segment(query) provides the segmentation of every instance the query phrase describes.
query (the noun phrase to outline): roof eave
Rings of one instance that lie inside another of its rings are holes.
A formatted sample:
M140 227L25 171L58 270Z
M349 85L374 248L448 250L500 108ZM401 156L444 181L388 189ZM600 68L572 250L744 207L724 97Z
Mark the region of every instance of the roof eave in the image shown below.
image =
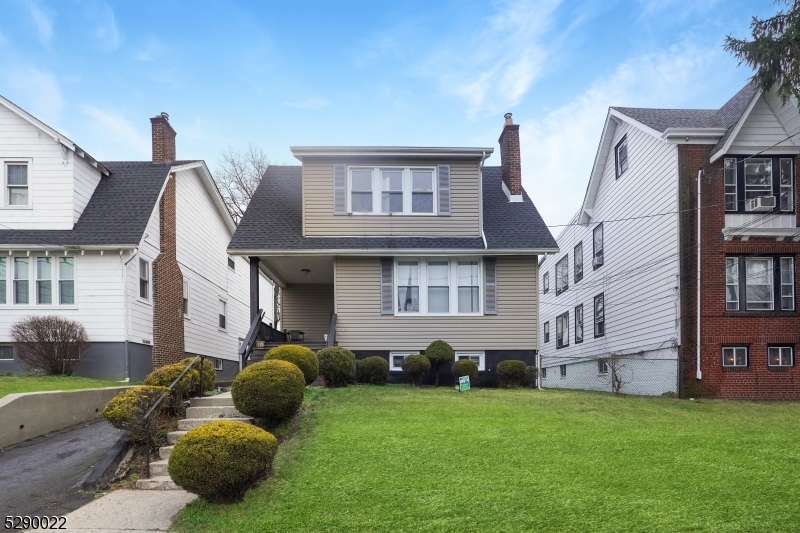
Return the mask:
M408 255L445 256L457 254L486 256L499 255L538 255L559 253L559 247L551 248L473 248L455 249L433 248L376 248L354 249L291 249L287 250L269 249L228 249L228 254L240 256L258 256L265 257L286 256L319 255L325 256L332 255L367 256L392 255Z
M490 147L477 148L473 147L401 147L371 146L291 146L290 149L297 160L302 161L304 157L423 157L427 158L434 157L461 158L479 159L487 157L493 153L494 149Z
M717 144L719 139L723 137L727 130L724 128L698 128L672 127L666 129L660 136L661 139L671 144L682 144L686 143L697 144Z
M758 100L761 96L762 92L761 90L757 90L747 107L745 111L739 119L739 120L733 128L733 130L723 145L718 151L714 152L710 155L710 162L713 163L726 153L734 141L750 113Z

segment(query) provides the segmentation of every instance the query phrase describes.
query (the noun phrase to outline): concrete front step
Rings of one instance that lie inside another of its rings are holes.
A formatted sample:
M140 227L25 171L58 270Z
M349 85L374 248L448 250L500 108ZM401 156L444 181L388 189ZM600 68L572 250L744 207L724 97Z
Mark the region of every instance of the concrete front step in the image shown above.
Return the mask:
M210 422L215 422L221 420L231 420L239 422L248 423L248 424L253 422L253 417L243 417L245 418L225 419L215 418L211 419L205 418L187 418L178 421L178 430L183 431L187 431L189 430Z
M150 474L151 478L164 476L168 476L168 460L161 460L157 461L152 461L150 464Z
M201 418L211 419L222 418L246 418L246 416L238 411L234 406L203 406L201 407L189 407L186 411L186 417L190 419Z
M174 448L174 445L169 445L171 446L166 446L160 447L159 451L159 455L160 459L167 460L168 460L171 453Z
M144 490L176 490L181 489L172 480L169 476L157 476L147 479L141 479L137 480L136 485L137 489Z
M167 439L169 444L174 445L180 437L187 433L187 431L172 431L174 432L169 432L167 435Z
M227 406L233 406L233 400L229 392L228 394L198 398L192 398L190 403L191 407Z

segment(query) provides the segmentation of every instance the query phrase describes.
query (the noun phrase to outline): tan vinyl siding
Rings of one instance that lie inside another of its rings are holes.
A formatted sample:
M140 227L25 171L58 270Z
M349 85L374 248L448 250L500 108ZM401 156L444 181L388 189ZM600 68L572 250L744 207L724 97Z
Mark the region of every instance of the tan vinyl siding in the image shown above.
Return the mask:
M420 159L367 160L359 159L358 161L306 160L303 164L303 224L304 236L480 236L480 222L479 165L477 161L455 161ZM368 166L424 166L451 165L451 216L409 215L334 215L333 198L333 164Z
M282 290L282 328L289 330L300 330L304 332L306 341L315 342L321 342L329 329L330 315L334 308L334 294L333 285L292 285Z
M340 345L352 350L420 350L436 339L446 340L457 350L534 350L537 345L537 256L497 258L497 315L475 316L396 316L380 314L380 258L336 258L337 320L337 340Z

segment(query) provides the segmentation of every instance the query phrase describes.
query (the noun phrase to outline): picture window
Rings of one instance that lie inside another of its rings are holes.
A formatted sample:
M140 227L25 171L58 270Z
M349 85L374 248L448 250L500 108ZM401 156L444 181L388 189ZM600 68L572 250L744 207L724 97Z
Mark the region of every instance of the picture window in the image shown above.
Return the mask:
M481 314L482 276L481 272L482 262L477 259L457 259L438 258L434 259L398 259L395 263L394 276L395 314Z

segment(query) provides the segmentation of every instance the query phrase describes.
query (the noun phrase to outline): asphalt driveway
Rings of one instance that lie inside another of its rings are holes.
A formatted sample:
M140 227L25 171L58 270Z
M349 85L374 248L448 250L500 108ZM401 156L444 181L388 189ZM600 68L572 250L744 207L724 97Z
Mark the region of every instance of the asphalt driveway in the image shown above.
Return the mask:
M104 418L72 427L5 448L0 451L0 518L10 515L33 516L60 516L76 509L93 499L95 495L80 490L80 486L93 467L104 455L118 438L120 431L110 426Z

